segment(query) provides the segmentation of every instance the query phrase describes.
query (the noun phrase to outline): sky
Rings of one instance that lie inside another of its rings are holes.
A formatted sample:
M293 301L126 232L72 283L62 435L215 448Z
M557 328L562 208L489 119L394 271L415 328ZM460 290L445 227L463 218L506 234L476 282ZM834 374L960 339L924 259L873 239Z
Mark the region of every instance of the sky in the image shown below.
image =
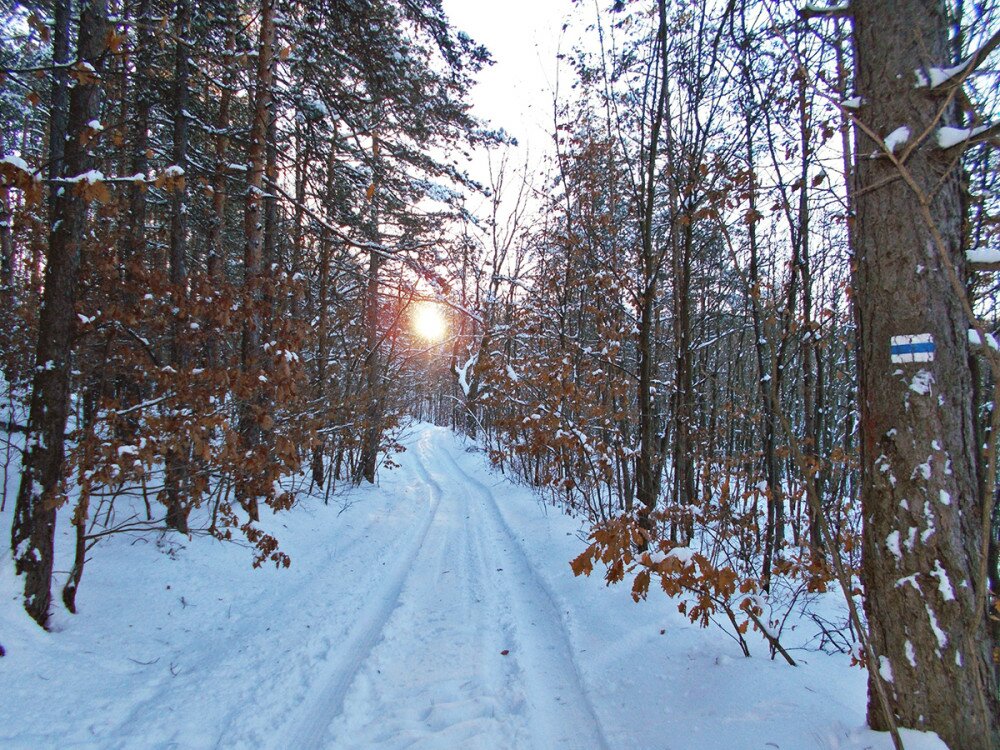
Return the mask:
M443 7L454 27L465 32L489 49L496 63L479 73L479 82L470 95L476 114L495 128L503 128L519 141L519 159L524 159L527 151L533 163L550 148L554 89L556 84L557 58L564 18L574 10L571 0L444 0ZM474 175L482 179L481 165L475 164L470 168Z

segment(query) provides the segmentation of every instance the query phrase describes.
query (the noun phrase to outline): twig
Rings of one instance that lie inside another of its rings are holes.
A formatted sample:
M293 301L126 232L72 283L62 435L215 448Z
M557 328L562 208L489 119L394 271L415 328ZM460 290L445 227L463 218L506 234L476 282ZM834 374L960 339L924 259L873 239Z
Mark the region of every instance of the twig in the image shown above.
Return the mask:
M747 613L769 642L773 648L779 652L783 656L790 666L796 667L797 664L780 643L779 641L761 621L751 608L747 608Z
M159 661L160 657L158 657L150 661L146 662L134 659L130 657L125 657L130 661L139 665L145 666L149 666L154 664Z

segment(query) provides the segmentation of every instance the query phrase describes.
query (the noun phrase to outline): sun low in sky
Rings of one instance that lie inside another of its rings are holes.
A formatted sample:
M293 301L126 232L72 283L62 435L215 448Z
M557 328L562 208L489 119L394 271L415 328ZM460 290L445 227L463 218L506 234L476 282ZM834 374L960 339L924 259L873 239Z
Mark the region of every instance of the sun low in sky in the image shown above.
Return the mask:
M444 339L447 331L447 324L441 306L432 302L419 302L412 307L410 315L411 328L416 335L431 343L439 342Z

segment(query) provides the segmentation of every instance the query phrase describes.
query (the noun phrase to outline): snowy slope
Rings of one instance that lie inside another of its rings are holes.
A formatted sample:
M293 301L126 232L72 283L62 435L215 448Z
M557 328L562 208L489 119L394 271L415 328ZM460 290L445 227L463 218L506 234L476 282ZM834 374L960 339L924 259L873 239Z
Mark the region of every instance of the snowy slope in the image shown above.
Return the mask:
M753 659L743 659L725 633L693 627L662 595L635 605L624 588L607 590L600 579L574 579L567 562L582 550L578 523L541 505L532 493L490 472L482 456L446 430L419 425L408 439L400 470L383 472L379 487L355 490L346 507L312 500L267 522L293 560L290 570L250 569L248 552L233 545L173 535L155 542L116 537L95 551L79 594L80 615L57 614L58 632L42 633L21 611L9 556L0 554L0 641L8 651L0 663L0 748L38 747L507 748L780 748L890 748L888 737L864 729L865 676L843 657L798 651L799 669L768 660L761 642ZM910 750L944 747L932 736L905 733Z

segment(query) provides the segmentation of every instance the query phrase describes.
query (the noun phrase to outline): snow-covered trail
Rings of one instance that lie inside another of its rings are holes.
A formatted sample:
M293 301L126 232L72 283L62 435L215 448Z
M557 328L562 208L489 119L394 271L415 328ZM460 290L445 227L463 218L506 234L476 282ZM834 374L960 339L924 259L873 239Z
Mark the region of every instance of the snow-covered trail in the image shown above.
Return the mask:
M754 658L742 659L729 637L718 629L699 629L677 612L677 603L658 594L637 605L625 585L606 589L599 577L575 579L567 562L582 550L581 523L542 503L534 493L490 471L483 453L446 429L417 424L405 440L399 468L381 473L378 486L355 488L330 505L306 496L294 510L262 519L293 560L290 570L250 569L248 551L237 545L170 534L158 538L115 536L94 551L79 596L80 615L54 611L55 632L44 633L24 614L9 555L0 555L0 641L8 653L0 661L0 748L183 748L363 749L602 750L767 750L890 750L889 737L864 728L865 678L844 655L826 655L813 649L815 631L804 617L786 628L782 641L797 652L800 668L769 660L760 637L750 639ZM58 527L56 569L64 570L72 553L72 529ZM907 732L907 750L942 750L936 739ZM833 618L838 600L834 594L822 604ZM9 510L0 513L0 527L10 526Z
M319 683L295 712L289 724L287 737L278 736L274 747L316 748L324 746L324 736L332 718L341 714L345 697L362 666L369 657L399 601L402 589L425 543L430 528L436 518L441 497L440 487L427 483L428 507L424 515L417 520L418 529L391 565L374 596L367 595L368 603L361 612L346 638L337 644L329 664L320 672Z
M566 632L551 599L500 516L491 491L463 471L450 455L455 445L436 432L424 431L403 463L426 488L433 509L415 547L406 550L388 580L375 616L362 619L347 654L335 661L312 699L306 702L275 747L318 748L472 747L485 748L604 748L606 742L581 684Z

